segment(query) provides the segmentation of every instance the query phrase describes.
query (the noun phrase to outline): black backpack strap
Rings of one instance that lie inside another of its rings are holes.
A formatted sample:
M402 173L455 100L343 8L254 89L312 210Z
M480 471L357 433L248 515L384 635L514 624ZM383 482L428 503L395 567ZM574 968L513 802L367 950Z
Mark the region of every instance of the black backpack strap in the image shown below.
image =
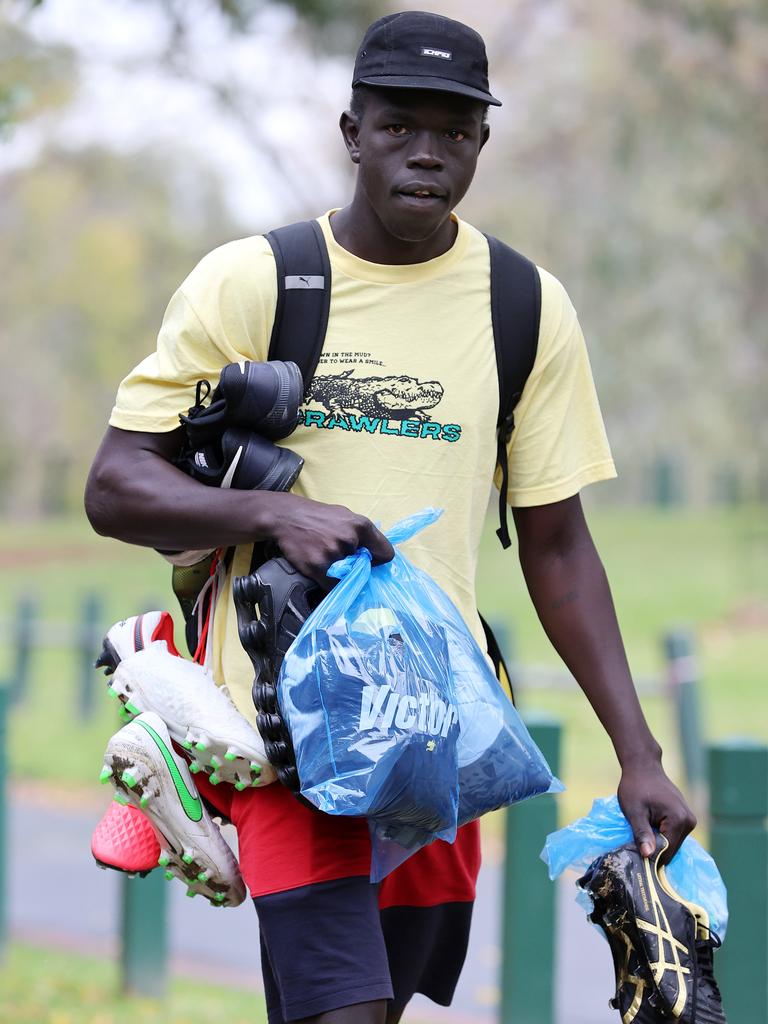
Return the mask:
M487 650L493 664L497 678L514 705L513 678L507 667L497 639L491 627L482 615L478 612L485 636Z
M309 389L322 349L328 322L331 288L331 269L326 245L319 222L312 220L294 223L271 231L265 236L274 253L277 276L277 305L267 358L294 361L299 367L303 376L305 395Z
M486 235L490 250L491 307L500 399L497 426L497 461L502 471L499 499L500 526L496 533L505 549L511 545L507 522L508 471L507 446L514 428L514 411L535 361L538 342L541 307L541 285L538 270L535 264L494 237Z

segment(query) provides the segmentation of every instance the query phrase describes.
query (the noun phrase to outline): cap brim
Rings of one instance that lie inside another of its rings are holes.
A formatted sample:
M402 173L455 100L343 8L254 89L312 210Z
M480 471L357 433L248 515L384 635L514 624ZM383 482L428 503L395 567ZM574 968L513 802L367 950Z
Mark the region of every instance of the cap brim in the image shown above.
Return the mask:
M501 102L489 93L448 79L424 76L409 76L388 75L384 76L368 76L357 79L353 82L353 87L357 85L368 85L376 87L391 88L420 89L462 95L495 106L502 106Z

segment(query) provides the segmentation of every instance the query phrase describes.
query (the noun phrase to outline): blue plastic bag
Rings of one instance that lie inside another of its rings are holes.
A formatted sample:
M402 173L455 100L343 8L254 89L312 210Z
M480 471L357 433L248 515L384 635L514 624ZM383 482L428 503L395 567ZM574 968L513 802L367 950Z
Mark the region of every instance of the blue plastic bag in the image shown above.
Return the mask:
M488 660L470 634L458 610L434 581L397 551L393 561L372 568L368 551L362 550L328 570L341 581L305 623L285 659L278 686L281 707L292 734L303 796L327 813L368 816L373 843L372 879L377 882L421 846L437 838L453 841L456 827L496 808L541 793L562 790L498 682ZM429 508L396 524L386 535L394 546L399 545L439 518L440 511Z
M549 868L549 877L553 880L569 867L582 874L597 857L633 840L633 833L615 795L609 798L599 798L594 801L589 814L547 837L541 856ZM725 886L714 861L695 839L688 836L666 868L667 877L676 891L685 899L703 906L709 915L711 928L720 938L724 940L728 921L727 895ZM588 895L580 890L577 901L591 912L592 907Z
M398 835L410 851L437 837L453 841L456 831L458 799L457 745L459 725L445 629L422 605L413 567L398 551L391 562L372 568L369 551L363 549L328 570L341 581L305 622L283 663L278 684L280 704L292 736L303 796L321 810L332 814L368 817L375 838ZM428 515L397 525L388 536L395 545L440 515L431 510Z

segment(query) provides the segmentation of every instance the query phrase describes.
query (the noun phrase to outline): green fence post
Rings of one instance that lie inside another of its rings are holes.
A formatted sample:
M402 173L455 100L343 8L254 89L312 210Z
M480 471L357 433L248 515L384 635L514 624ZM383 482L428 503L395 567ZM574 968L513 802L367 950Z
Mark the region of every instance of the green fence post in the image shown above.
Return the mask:
M736 740L712 746L709 752L711 833L711 852L717 863L728 891L729 921L727 936L722 949L715 954L715 973L722 992L725 1011L730 1024L753 1024L768 1020L768 840L768 746L746 740Z
M9 698L12 704L18 702L23 696L27 688L29 678L34 627L34 621L36 617L36 603L34 598L28 595L23 595L18 601L13 629L14 660L10 682L10 691Z
M95 684L97 676L94 670L94 662L99 653L103 630L103 621L102 603L99 594L91 593L85 596L82 605L80 627L78 639L80 680L78 707L81 720L89 719L93 714L95 699Z
M125 876L122 880L121 961L121 987L124 992L159 999L165 994L167 985L167 894L168 886L161 870L154 869L145 878Z
M7 879L7 798L6 785L8 760L6 747L7 741L7 711L9 703L10 692L9 688L0 682L0 964L4 960L6 951L8 932Z
M506 847L503 901L501 978L501 1024L552 1024L554 1019L555 913L556 886L550 882L540 855L546 836L557 828L557 810L554 795L544 795L511 807L506 811ZM526 726L556 775L559 771L561 725L544 714L525 717Z
M690 631L677 629L664 634L663 643L667 660L668 680L675 704L686 781L699 799L706 781L706 758L702 732L700 700L699 672Z

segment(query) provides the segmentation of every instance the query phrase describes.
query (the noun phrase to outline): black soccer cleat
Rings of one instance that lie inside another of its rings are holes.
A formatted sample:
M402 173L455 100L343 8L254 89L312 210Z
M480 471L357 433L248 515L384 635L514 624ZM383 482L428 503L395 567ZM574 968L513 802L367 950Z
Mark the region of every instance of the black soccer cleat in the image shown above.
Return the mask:
M296 363L273 360L265 362L245 361L226 365L221 372L219 383L212 396L212 405L223 399L226 405L228 423L249 428L272 440L282 439L289 435L297 426L304 387L301 373Z
M610 1005L620 1011L622 1024L655 1024L660 1021L676 1021L680 1024L727 1024L713 970L713 950L720 945L719 938L710 930L708 914L701 906L685 900L673 889L659 860L668 846L667 838L658 834L656 852L649 858L641 858L634 844L627 844L596 859L577 883L593 898L594 906L590 919L602 928L610 945L616 976L616 994Z
M287 448L281 448L257 434L242 428L231 428L226 430L220 440L198 449L186 449L176 460L177 467L204 484L225 489L283 491L289 490L297 478L303 466L303 459Z
M257 715L257 727L263 739L268 760L276 770L279 781L293 792L298 793L300 785L291 738L280 709L277 693L277 681L284 657L310 613L325 595L320 585L302 575L283 556L269 560L249 575L235 578L233 585L233 594L241 643L252 663L255 674L252 692Z

